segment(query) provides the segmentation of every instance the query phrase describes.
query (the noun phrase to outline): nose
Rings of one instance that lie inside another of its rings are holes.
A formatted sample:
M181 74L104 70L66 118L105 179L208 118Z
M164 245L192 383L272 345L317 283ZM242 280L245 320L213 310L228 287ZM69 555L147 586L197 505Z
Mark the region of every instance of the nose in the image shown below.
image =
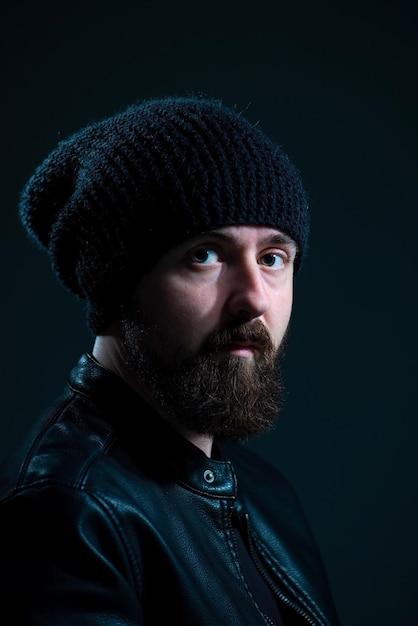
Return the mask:
M270 307L270 298L267 286L262 274L262 271L258 263L251 264L248 263L239 265L229 278L229 286L230 294L227 303L229 315L235 319L246 321L262 316Z

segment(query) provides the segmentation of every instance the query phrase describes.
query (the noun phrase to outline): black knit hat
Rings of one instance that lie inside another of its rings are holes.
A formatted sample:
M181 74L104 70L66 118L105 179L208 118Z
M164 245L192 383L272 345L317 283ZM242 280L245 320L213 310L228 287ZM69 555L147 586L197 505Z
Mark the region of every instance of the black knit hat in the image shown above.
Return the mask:
M168 97L144 101L106 119L93 123L62 142L37 169L23 190L20 200L20 217L31 238L48 252L54 271L65 286L87 302L90 329L99 334L118 313L120 304L141 277L169 248L198 233L229 225L248 224L265 225L283 230L297 242L296 269L300 264L306 249L309 222L306 195L298 172L285 153L240 113L216 100L196 97Z

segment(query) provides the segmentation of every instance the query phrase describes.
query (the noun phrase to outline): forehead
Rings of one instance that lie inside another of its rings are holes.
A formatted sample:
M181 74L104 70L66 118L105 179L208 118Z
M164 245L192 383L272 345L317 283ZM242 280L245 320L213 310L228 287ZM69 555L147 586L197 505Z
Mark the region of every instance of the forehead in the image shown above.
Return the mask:
M284 232L278 229L260 225L234 225L220 228L202 233L182 243L186 248L197 244L202 241L213 240L217 240L242 246L255 244L258 245L281 245L285 244L296 247L295 241Z

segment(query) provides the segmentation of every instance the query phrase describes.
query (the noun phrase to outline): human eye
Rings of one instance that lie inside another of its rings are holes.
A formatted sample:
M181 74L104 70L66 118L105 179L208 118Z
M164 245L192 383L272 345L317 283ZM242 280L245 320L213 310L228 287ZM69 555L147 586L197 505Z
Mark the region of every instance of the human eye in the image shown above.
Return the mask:
M261 255L259 261L261 265L277 270L278 269L282 269L286 264L287 259L287 255L283 252L275 252L271 251Z
M206 247L198 247L189 252L189 257L191 262L202 265L210 265L215 263L219 261L219 256L217 252L213 249Z

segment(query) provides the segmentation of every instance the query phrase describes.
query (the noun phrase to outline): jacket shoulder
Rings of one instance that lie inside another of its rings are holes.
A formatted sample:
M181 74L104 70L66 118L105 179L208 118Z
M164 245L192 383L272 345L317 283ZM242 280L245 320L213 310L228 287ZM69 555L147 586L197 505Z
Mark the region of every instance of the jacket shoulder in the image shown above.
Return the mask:
M32 485L39 485L44 482L61 482L66 485L75 485L81 481L83 474L94 460L101 455L105 455L112 443L114 436L113 430L107 422L101 419L100 414L87 398L75 393L70 389L66 389L60 397L51 407L32 427L18 445L0 464L0 499L5 498L13 492Z

